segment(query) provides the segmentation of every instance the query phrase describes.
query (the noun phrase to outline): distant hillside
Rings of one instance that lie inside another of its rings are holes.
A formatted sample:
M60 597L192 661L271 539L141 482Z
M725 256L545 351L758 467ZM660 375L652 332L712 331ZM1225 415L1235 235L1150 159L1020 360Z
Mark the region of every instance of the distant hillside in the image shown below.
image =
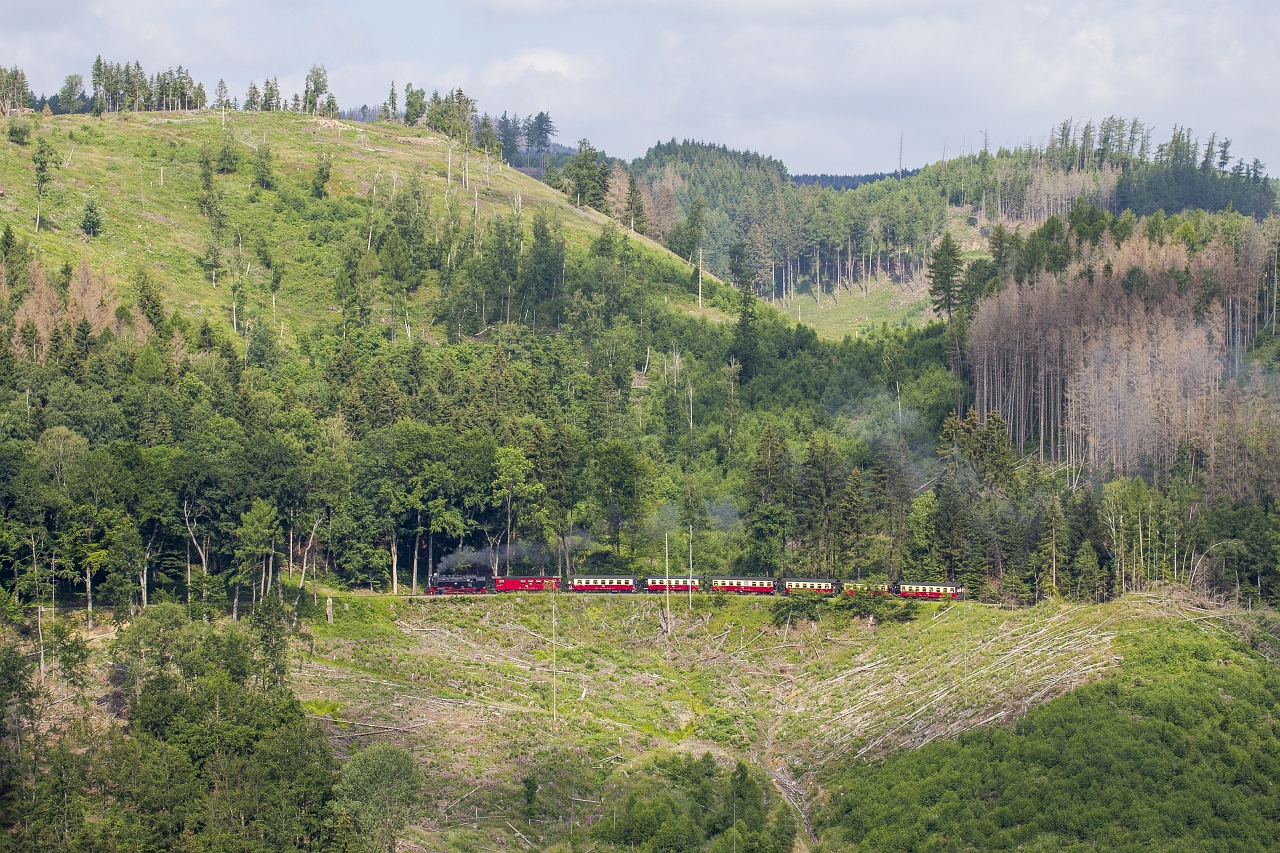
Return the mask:
M838 190L845 190L854 189L864 184L877 182L892 177L899 178L910 177L918 173L920 169L909 169L909 170L873 173L857 175L799 174L791 176L791 180L798 185L813 185Z
M785 165L773 158L707 143L674 140L656 145L629 166L643 184L648 230L654 238L668 244L677 239L676 251L696 262L697 248L703 248L706 267L726 273L729 245L749 235L754 238L757 264L764 264L766 253L783 256L786 233L776 229L780 224L777 205L790 181ZM697 202L704 213L695 213L695 234L688 234L681 228Z
M936 189L914 178L872 181L842 192L813 183L794 182L783 163L773 158L702 143L672 141L656 146L630 166L643 187L650 235L672 247L675 252L695 261L701 248L705 265L723 277L727 274L729 247L742 241L755 268L757 293L788 310L798 295L813 297L816 307L856 291L865 296L884 279L912 283L910 291L922 281L920 264L947 217L946 203ZM847 333L889 317L878 310L875 317L850 316Z
M1083 197L1117 216L1128 208L1138 215L1199 209L1215 212L1231 209L1261 220L1276 209L1276 186L1260 161L1234 157L1229 140L1195 138L1189 129L1176 127L1167 143L1152 144L1153 130L1138 121L1112 117L1099 122L1066 122L1054 128L1048 144L968 153L902 173L858 176L789 175L784 164L772 158L694 141L661 143L630 165L644 187L649 234L689 258L701 247L708 265L722 274L727 270L727 250L734 242L745 242L754 261L761 293L789 305L796 292L815 296L864 293L885 274L909 294L923 288L923 266L952 209L977 230L995 224L1037 226L1054 214L1065 214L1077 198Z

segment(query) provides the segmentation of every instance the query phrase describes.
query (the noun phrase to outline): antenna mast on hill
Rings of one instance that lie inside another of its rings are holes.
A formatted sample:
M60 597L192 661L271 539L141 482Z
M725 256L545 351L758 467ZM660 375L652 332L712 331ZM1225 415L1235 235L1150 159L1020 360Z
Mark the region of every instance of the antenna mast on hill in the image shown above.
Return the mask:
M898 180L901 181L902 177L903 149L904 134L900 132L900 140L898 164L897 175Z

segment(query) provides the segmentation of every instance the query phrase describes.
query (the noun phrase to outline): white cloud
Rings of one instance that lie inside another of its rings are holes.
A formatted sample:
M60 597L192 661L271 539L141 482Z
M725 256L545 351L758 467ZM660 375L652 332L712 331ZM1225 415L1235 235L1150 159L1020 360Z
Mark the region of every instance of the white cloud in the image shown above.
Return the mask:
M509 86L521 81L527 74L550 75L566 83L583 83L597 76L597 63L587 56L580 54L571 54L552 48L522 48L509 59L489 61L479 78L485 86L493 88Z

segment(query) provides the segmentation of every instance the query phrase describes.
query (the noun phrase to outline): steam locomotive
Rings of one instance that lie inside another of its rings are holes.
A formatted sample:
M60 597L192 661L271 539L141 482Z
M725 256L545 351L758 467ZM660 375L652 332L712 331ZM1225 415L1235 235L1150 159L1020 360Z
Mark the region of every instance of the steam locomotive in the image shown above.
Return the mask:
M620 594L713 592L746 595L786 595L801 593L824 595L885 594L907 598L940 599L964 599L965 588L950 582L867 582L795 577L769 578L760 577L636 576L579 575L570 577L564 590L575 593ZM437 575L429 585L429 595L465 594L470 595L516 592L547 592L562 589L560 578L525 576L492 577L484 574L460 574L456 575Z

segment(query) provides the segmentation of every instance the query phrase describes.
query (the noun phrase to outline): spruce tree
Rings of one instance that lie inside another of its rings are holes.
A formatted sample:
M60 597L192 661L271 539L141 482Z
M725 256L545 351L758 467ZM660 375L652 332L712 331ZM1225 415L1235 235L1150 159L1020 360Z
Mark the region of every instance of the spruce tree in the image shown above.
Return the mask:
M838 508L841 499L845 477L844 462L839 451L824 433L811 439L800 469L800 479L797 497L797 513L802 536L807 546L808 562L820 576L830 576L834 568L837 544Z
M1072 573L1074 577L1076 597L1083 601L1100 602L1105 596L1103 578L1096 552L1091 542L1085 541L1078 550L1072 563Z
M198 163L200 172L201 186L202 192L211 192L213 189L213 160L211 150L208 143L204 143L198 151Z
M749 264L746 243L739 242L731 246L729 252L729 262L730 274L734 284L739 288L739 315L734 334L733 353L742 366L741 379L744 383L755 373L759 346L756 319L755 273Z
M969 545L969 520L968 503L958 484L955 476L947 474L937 488L938 502L934 515L934 524L939 567L949 581L958 581L968 555Z
M254 185L263 189L271 189L273 185L272 160L269 147L264 143L258 149L253 163L254 169Z
M91 198L86 202L81 219L81 229L87 237L92 237L97 236L101 229L103 221L101 209L95 200Z
M229 174L237 171L238 161L238 157L234 142L230 134L223 138L225 139L216 159L216 169L221 174Z
M794 526L794 513L792 507L794 488L794 477L791 457L783 437L771 423L761 433L748 483L748 504L746 527L748 540L747 553L739 570L747 573L772 575L781 571L785 564L785 547Z
M1000 599L1011 605L1024 605L1034 601L1038 591L1035 586L1038 579L1034 573L1034 562L1027 546L1028 528L1017 506L1005 505L997 516L999 520L998 528L999 548L1004 560L1000 581Z
M931 294L935 311L946 316L949 324L954 309L960 304L962 262L960 246L951 236L949 232L944 232L942 238L934 249L928 268Z
M929 490L912 501L907 517L907 536L903 552L902 581L922 582L939 579L935 551L936 541L935 520L938 501L936 495Z
M758 441L755 458L748 481L749 503L755 505L790 501L793 479L790 455L785 440L775 426L770 423L765 426Z
M1038 572L1040 579L1039 598L1055 597L1061 588L1070 578L1067 556L1068 537L1066 520L1059 500L1055 495L1049 503L1042 524L1042 532L1037 553Z
M989 413L983 426L974 433L975 446L974 451L974 461L986 484L999 488L1008 488L1012 483L1015 475L1014 468L1017 461L1017 456L1008 434L1007 423L997 410Z
M868 532L869 522L868 502L863 492L863 481L861 468L855 466L847 477L836 519L836 534L839 557L846 574L851 570L855 577L861 578L864 544L864 540Z
M311 189L313 197L317 199L323 199L326 195L326 185L330 178L331 171L329 158L323 154L317 164L316 170L313 176Z

